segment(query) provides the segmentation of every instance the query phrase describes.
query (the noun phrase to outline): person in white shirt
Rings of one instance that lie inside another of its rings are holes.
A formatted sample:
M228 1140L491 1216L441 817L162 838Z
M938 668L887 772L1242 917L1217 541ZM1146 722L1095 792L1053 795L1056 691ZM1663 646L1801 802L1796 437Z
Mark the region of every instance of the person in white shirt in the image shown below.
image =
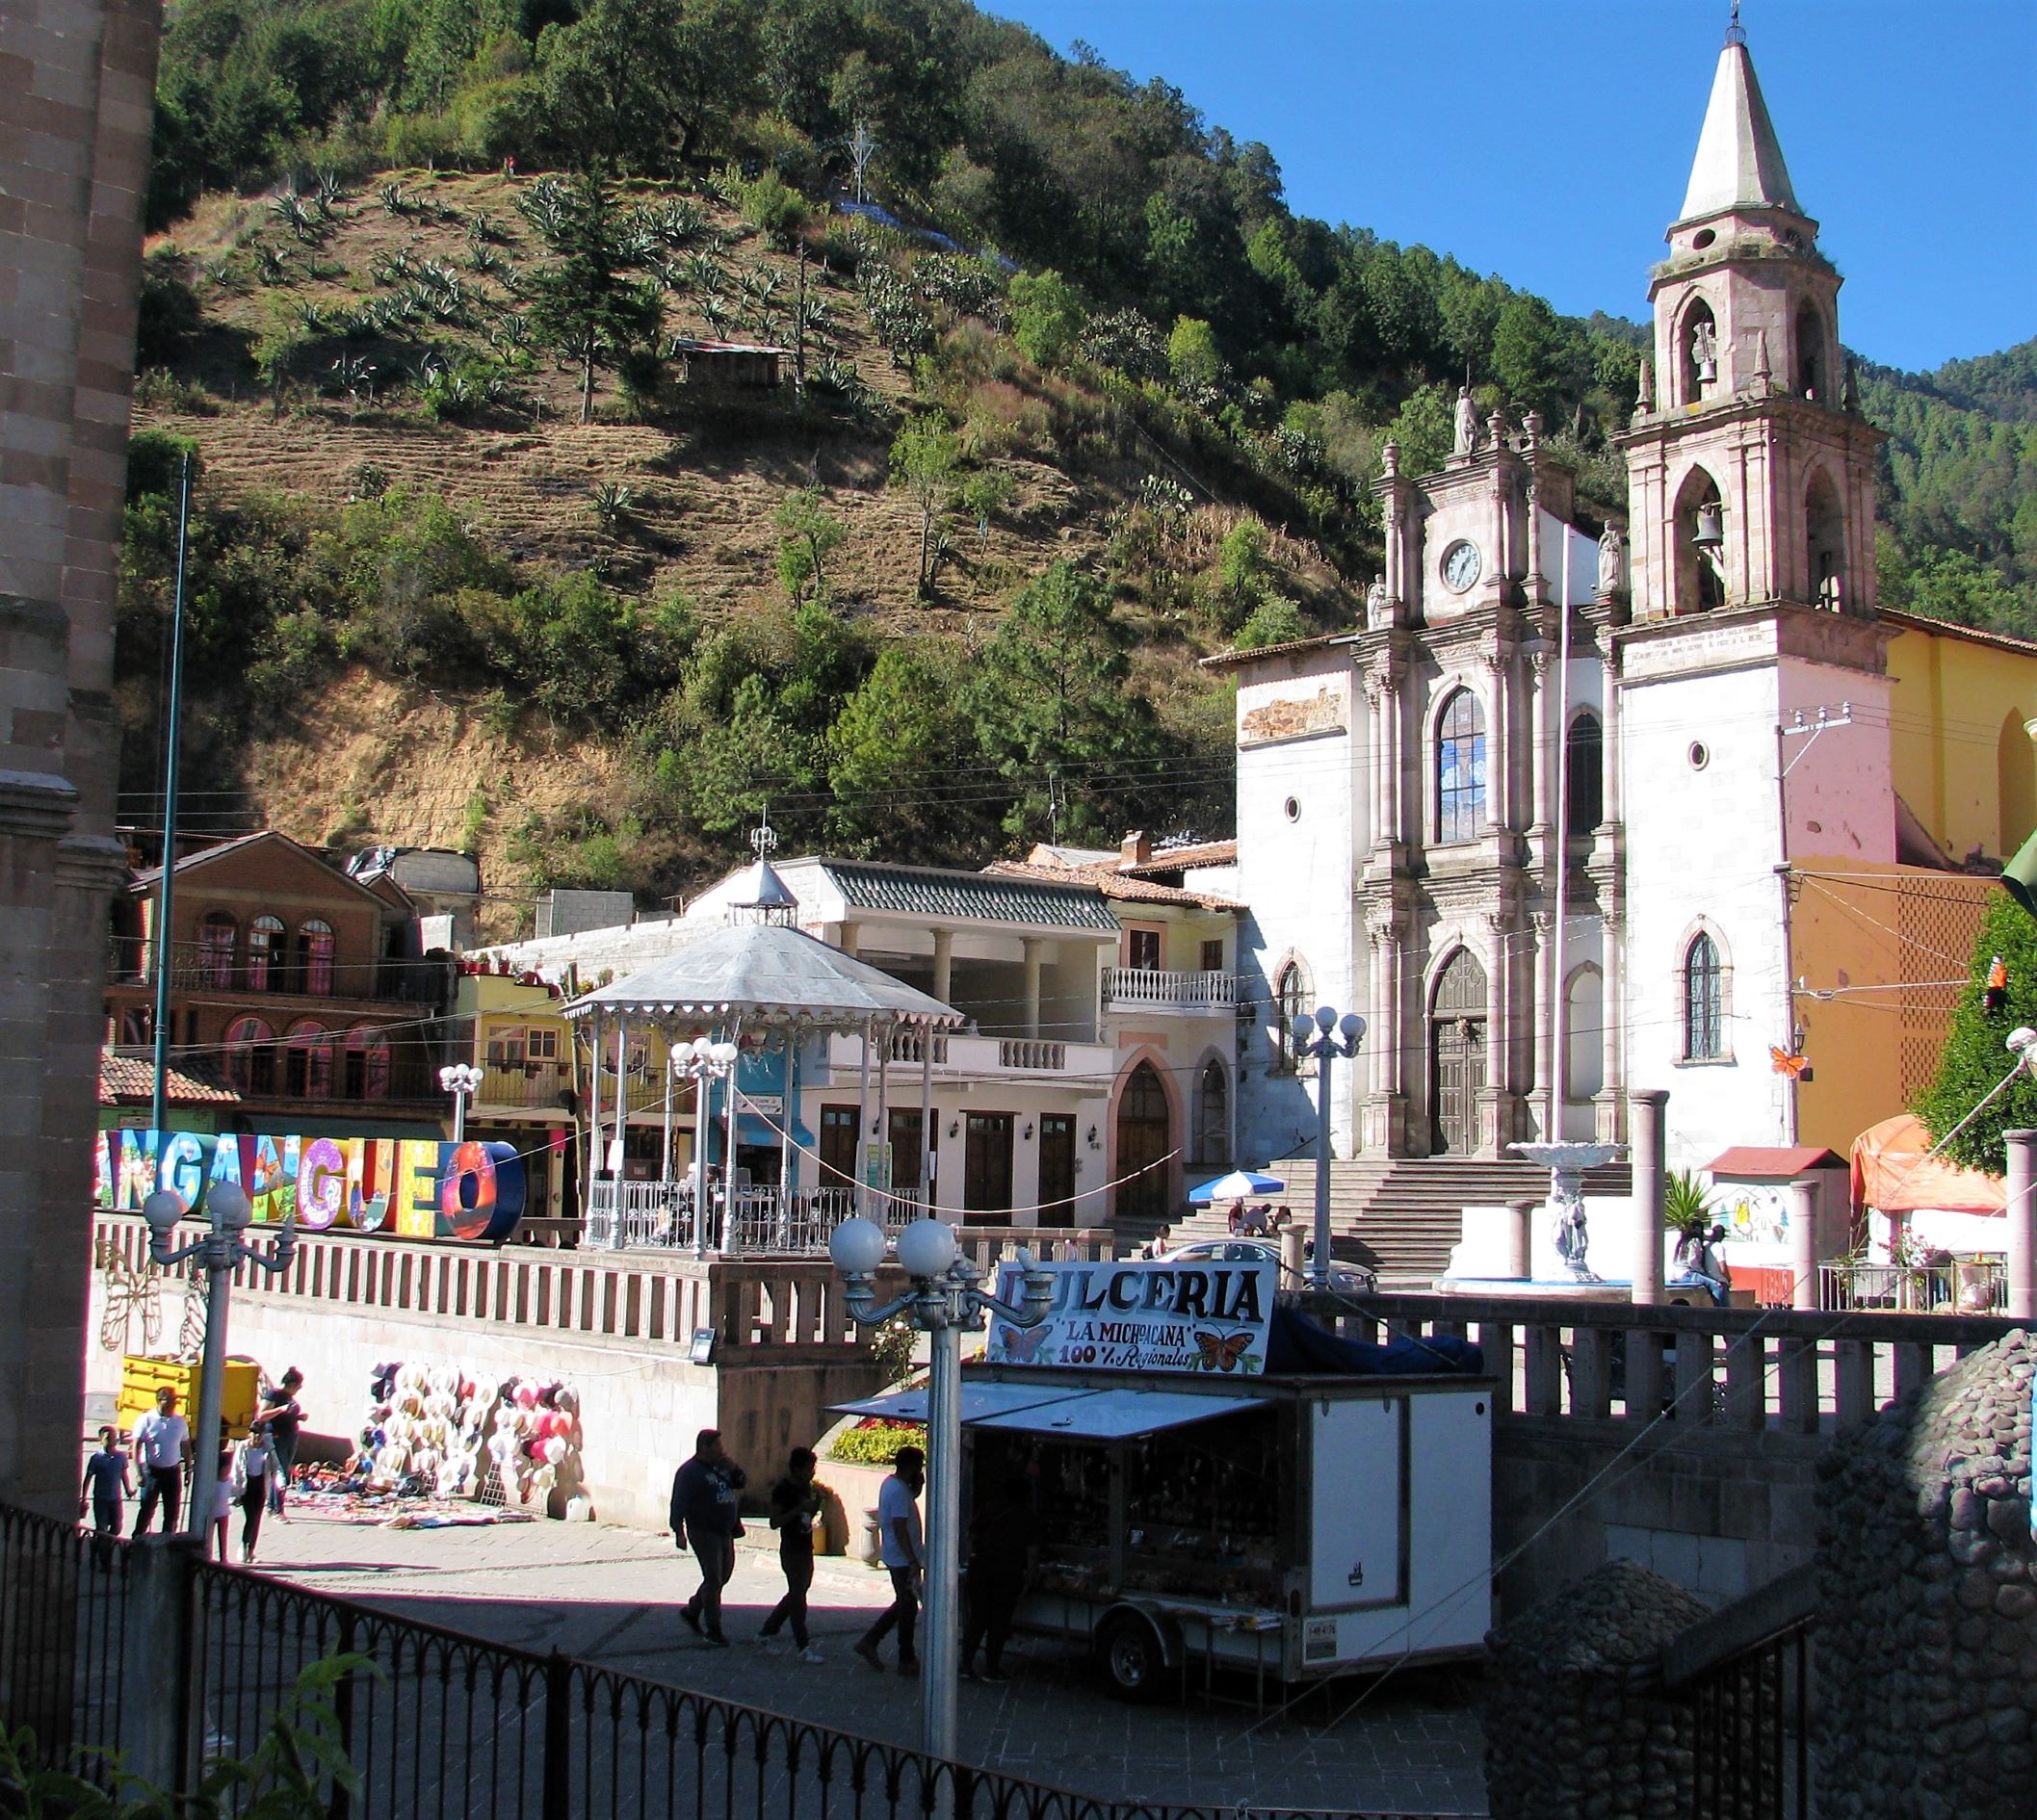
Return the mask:
M898 1672L914 1677L920 1672L915 1647L921 1578L925 1565L924 1538L917 1499L925 1484L925 1456L921 1448L909 1444L898 1450L894 1473L881 1487L878 1508L881 1558L890 1575L895 1599L854 1647L855 1653L873 1668L882 1670L877 1645L895 1627L899 1636Z
M144 1416L134 1429L135 1457L143 1478L134 1536L145 1534L159 1503L163 1509L163 1534L175 1534L183 1489L183 1468L190 1455L190 1436L187 1421L176 1413L176 1391L167 1385L157 1391L157 1408Z

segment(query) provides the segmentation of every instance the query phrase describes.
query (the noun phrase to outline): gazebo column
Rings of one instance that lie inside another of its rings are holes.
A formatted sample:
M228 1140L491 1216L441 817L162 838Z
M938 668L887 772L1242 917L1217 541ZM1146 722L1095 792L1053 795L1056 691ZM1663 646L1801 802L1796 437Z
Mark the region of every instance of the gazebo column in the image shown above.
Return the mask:
M868 1171L863 1165L863 1146L869 1119L870 1067L874 1020L866 1016L861 1028L861 1053L858 1088L858 1112L851 1166L854 1172L854 1206L858 1216L869 1217Z
M601 1123L600 1073L601 1069L601 1017L597 1008L590 1016L589 1053L590 1062L588 1090L583 1217L591 1214L599 1157Z
M922 1026L921 1130L922 1133L921 1214L931 1216L935 1152L935 1131L931 1102L931 1069L935 1037L931 1026Z
M897 1021L893 1020L886 1027L878 1051L876 1105L875 1118L869 1135L880 1146L877 1156L889 1157L888 1063L898 1028ZM883 1204L884 1220L889 1223L896 1218L896 1203L888 1198L893 1187L892 1171L887 1167L883 1191L887 1197Z
M615 1038L615 1134L612 1174L614 1182L618 1223L622 1209L622 1187L626 1146L629 1095L627 1081L627 1014L618 1012Z
M738 1225L737 1214L737 1126L740 1096L737 1085L741 1053L725 1079L724 1132L724 1183L723 1214L719 1248L723 1256L733 1255L737 1249ZM740 1048L741 1038L740 1025L731 1026L729 1040Z

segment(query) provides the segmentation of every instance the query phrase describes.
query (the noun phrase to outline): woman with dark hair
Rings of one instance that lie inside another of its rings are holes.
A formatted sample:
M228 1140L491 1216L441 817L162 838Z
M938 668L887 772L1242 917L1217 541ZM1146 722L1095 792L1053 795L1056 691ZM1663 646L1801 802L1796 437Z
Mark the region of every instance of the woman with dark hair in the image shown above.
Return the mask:
M273 1469L265 1475L268 1509L280 1521L287 1521L284 1505L285 1487L294 1464L302 1414L296 1395L303 1381L301 1372L295 1366L287 1367L278 1383L262 1393L260 1418L269 1435L274 1461Z

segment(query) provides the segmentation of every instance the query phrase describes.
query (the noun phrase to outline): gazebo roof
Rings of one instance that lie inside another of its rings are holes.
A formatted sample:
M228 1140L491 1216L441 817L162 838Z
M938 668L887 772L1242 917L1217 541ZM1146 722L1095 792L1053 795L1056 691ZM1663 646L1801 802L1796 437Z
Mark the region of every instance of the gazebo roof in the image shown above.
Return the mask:
M958 1028L966 1020L951 1006L801 931L767 923L716 928L683 949L629 976L581 996L562 1008L569 1019L609 1011L645 1016L844 1028L859 1027L868 1017L938 1028Z

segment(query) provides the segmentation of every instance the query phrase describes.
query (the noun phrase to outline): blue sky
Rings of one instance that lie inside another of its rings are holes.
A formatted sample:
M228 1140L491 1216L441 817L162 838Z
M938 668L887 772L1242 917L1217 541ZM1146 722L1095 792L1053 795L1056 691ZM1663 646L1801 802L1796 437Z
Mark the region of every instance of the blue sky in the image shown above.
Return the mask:
M1211 122L1272 148L1296 212L1370 227L1388 240L1421 242L1549 298L1562 311L1645 315L1646 270L1682 197L1728 12L1720 0L979 0L1064 51L1079 37L1140 81L1157 76L1179 87ZM1821 224L1820 244L1848 279L1840 302L1845 342L1870 359L1914 371L2004 347L2037 333L2037 0L1744 0L1743 24L1800 201Z

